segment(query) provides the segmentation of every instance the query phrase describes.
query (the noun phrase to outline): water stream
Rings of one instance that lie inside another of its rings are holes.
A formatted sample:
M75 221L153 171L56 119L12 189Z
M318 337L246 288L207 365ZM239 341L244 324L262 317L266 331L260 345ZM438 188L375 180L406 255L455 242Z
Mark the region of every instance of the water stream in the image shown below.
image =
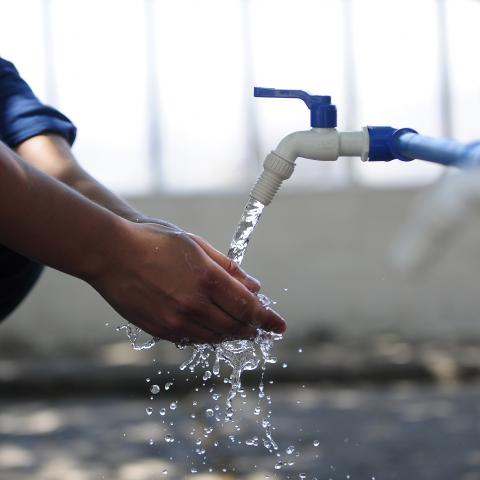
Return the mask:
M194 344L192 354L180 367L181 371L188 368L193 373L197 367L204 368L203 378L204 382L214 375L220 377L220 366L222 361L231 368L231 373L224 381L230 383L230 388L226 398L225 414L223 420L231 421L234 415L233 401L239 392L243 394L241 379L242 372L257 369L260 365L262 372L258 392L259 402L253 414L259 415L263 412L259 404L265 397L263 382L263 376L267 364L277 362L271 354L274 341L282 339L282 335L259 329L254 340L244 340L226 341L219 344ZM236 264L240 265L245 255L250 238L265 206L254 199L250 199L245 208L230 245L228 255ZM263 445L270 451L279 450L272 436L272 429L270 421L271 412L267 409L262 416L261 425L264 431ZM126 331L134 349L139 350L148 349L154 346L159 339L153 338L145 344L137 344L139 329L131 325L126 325L118 328ZM258 297L266 309L271 304L270 299L259 293ZM251 445L258 444L258 439L252 439ZM209 365L213 359L213 366Z

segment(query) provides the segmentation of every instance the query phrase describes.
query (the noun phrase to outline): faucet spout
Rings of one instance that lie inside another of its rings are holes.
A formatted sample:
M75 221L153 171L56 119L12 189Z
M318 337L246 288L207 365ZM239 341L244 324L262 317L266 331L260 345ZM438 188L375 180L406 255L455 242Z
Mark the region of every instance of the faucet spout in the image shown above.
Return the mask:
M335 161L341 156L360 156L365 162L368 158L369 144L368 128L364 128L361 132L339 132L334 128L312 128L311 130L295 132L286 136L279 144L276 149L268 154L263 165L264 169L249 195L265 205L270 203L284 180L290 178L294 171L296 159L300 157L310 159L324 161Z

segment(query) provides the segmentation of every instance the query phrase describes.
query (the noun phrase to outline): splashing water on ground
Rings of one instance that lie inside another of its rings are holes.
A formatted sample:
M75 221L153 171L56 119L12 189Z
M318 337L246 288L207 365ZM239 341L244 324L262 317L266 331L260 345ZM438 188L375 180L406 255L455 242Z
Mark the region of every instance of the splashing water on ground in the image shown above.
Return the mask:
M191 357L180 366L181 371L187 368L193 373L198 366L206 369L205 374L220 376L220 362L224 362L232 369L229 378L224 380L231 385L226 400L225 421L231 421L234 413L233 402L238 393L243 393L241 382L241 374L247 370L256 370L261 363L262 374L258 390L259 402L265 397L263 382L263 377L267 363L275 363L276 359L271 354L274 342L281 339L282 335L260 329L258 329L255 339L228 341L213 345L207 344L194 344ZM242 262L251 236L264 208L263 204L251 198L245 208L230 245L228 255L238 266ZM140 328L130 325L125 325L117 328L125 331L135 350L143 350L151 348L160 340L154 337L144 344L137 344ZM272 437L270 418L272 412L268 411L260 422L265 433L263 444L269 451L278 450L278 447ZM265 295L258 294L259 299L266 309L272 303ZM259 404L255 410L255 415L259 415L261 411ZM213 357L213 365L210 373L210 361ZM185 348L183 345L178 348Z
M223 342L217 345L195 345L191 358L181 365L181 369L189 368L193 372L197 365L202 364L208 368L210 354L214 356L213 374L220 376L220 361L224 362L232 369L229 379L231 387L226 400L226 409L225 420L231 420L234 412L232 403L237 394L242 391L241 374L247 370L255 370L262 362L262 375L259 387L259 399L264 398L263 375L267 363L275 363L276 359L271 354L274 341L282 339L282 335L259 329L254 340L240 340ZM243 214L231 242L227 256L233 260L239 266L244 257L251 236L264 208L262 203L251 198L245 207ZM261 422L265 432L264 446L268 449L278 450L278 446L272 438L269 410ZM272 302L265 296L259 293L258 298L267 309Z

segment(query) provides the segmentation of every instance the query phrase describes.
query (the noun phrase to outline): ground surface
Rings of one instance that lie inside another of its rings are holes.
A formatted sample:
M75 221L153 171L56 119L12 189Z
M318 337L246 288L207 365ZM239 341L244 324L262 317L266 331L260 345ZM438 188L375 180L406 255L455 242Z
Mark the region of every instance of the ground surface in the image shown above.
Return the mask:
M212 399L207 386L183 396L175 394L175 385L164 391L165 380L152 379L150 384L159 383L162 391L153 398L95 397L45 399L9 398L0 402L0 480L147 480L192 478L197 479L299 479L304 472L306 478L368 480L400 479L411 480L480 480L480 385L443 388L402 384L380 387L331 388L296 385L283 386L267 385L267 392L272 398L272 424L276 426L274 437L279 446L280 460L288 464L278 471L273 467L279 459L264 448L246 445L244 440L262 436L263 431L252 411L258 402L256 392L248 392L245 405L238 398L236 422L223 427L205 412L217 404L223 407L224 395L217 401ZM221 385L215 391L224 394L227 386ZM169 443L164 440L169 432L175 440ZM285 453L289 445L295 447L292 454ZM175 411L168 408L172 402L177 402ZM204 428L214 429L206 438ZM148 406L154 409L150 416L145 412ZM158 413L162 407L168 412L163 416ZM235 444L227 436L234 433Z

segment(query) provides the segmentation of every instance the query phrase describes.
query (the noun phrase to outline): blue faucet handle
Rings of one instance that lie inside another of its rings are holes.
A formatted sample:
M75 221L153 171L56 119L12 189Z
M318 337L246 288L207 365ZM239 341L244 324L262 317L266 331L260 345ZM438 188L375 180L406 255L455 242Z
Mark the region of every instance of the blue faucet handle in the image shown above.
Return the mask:
M281 98L294 98L301 99L307 106L311 113L311 128L335 128L337 125L337 117L336 106L331 104L331 97L329 96L312 95L302 90L285 90L269 88L254 87L254 97Z

